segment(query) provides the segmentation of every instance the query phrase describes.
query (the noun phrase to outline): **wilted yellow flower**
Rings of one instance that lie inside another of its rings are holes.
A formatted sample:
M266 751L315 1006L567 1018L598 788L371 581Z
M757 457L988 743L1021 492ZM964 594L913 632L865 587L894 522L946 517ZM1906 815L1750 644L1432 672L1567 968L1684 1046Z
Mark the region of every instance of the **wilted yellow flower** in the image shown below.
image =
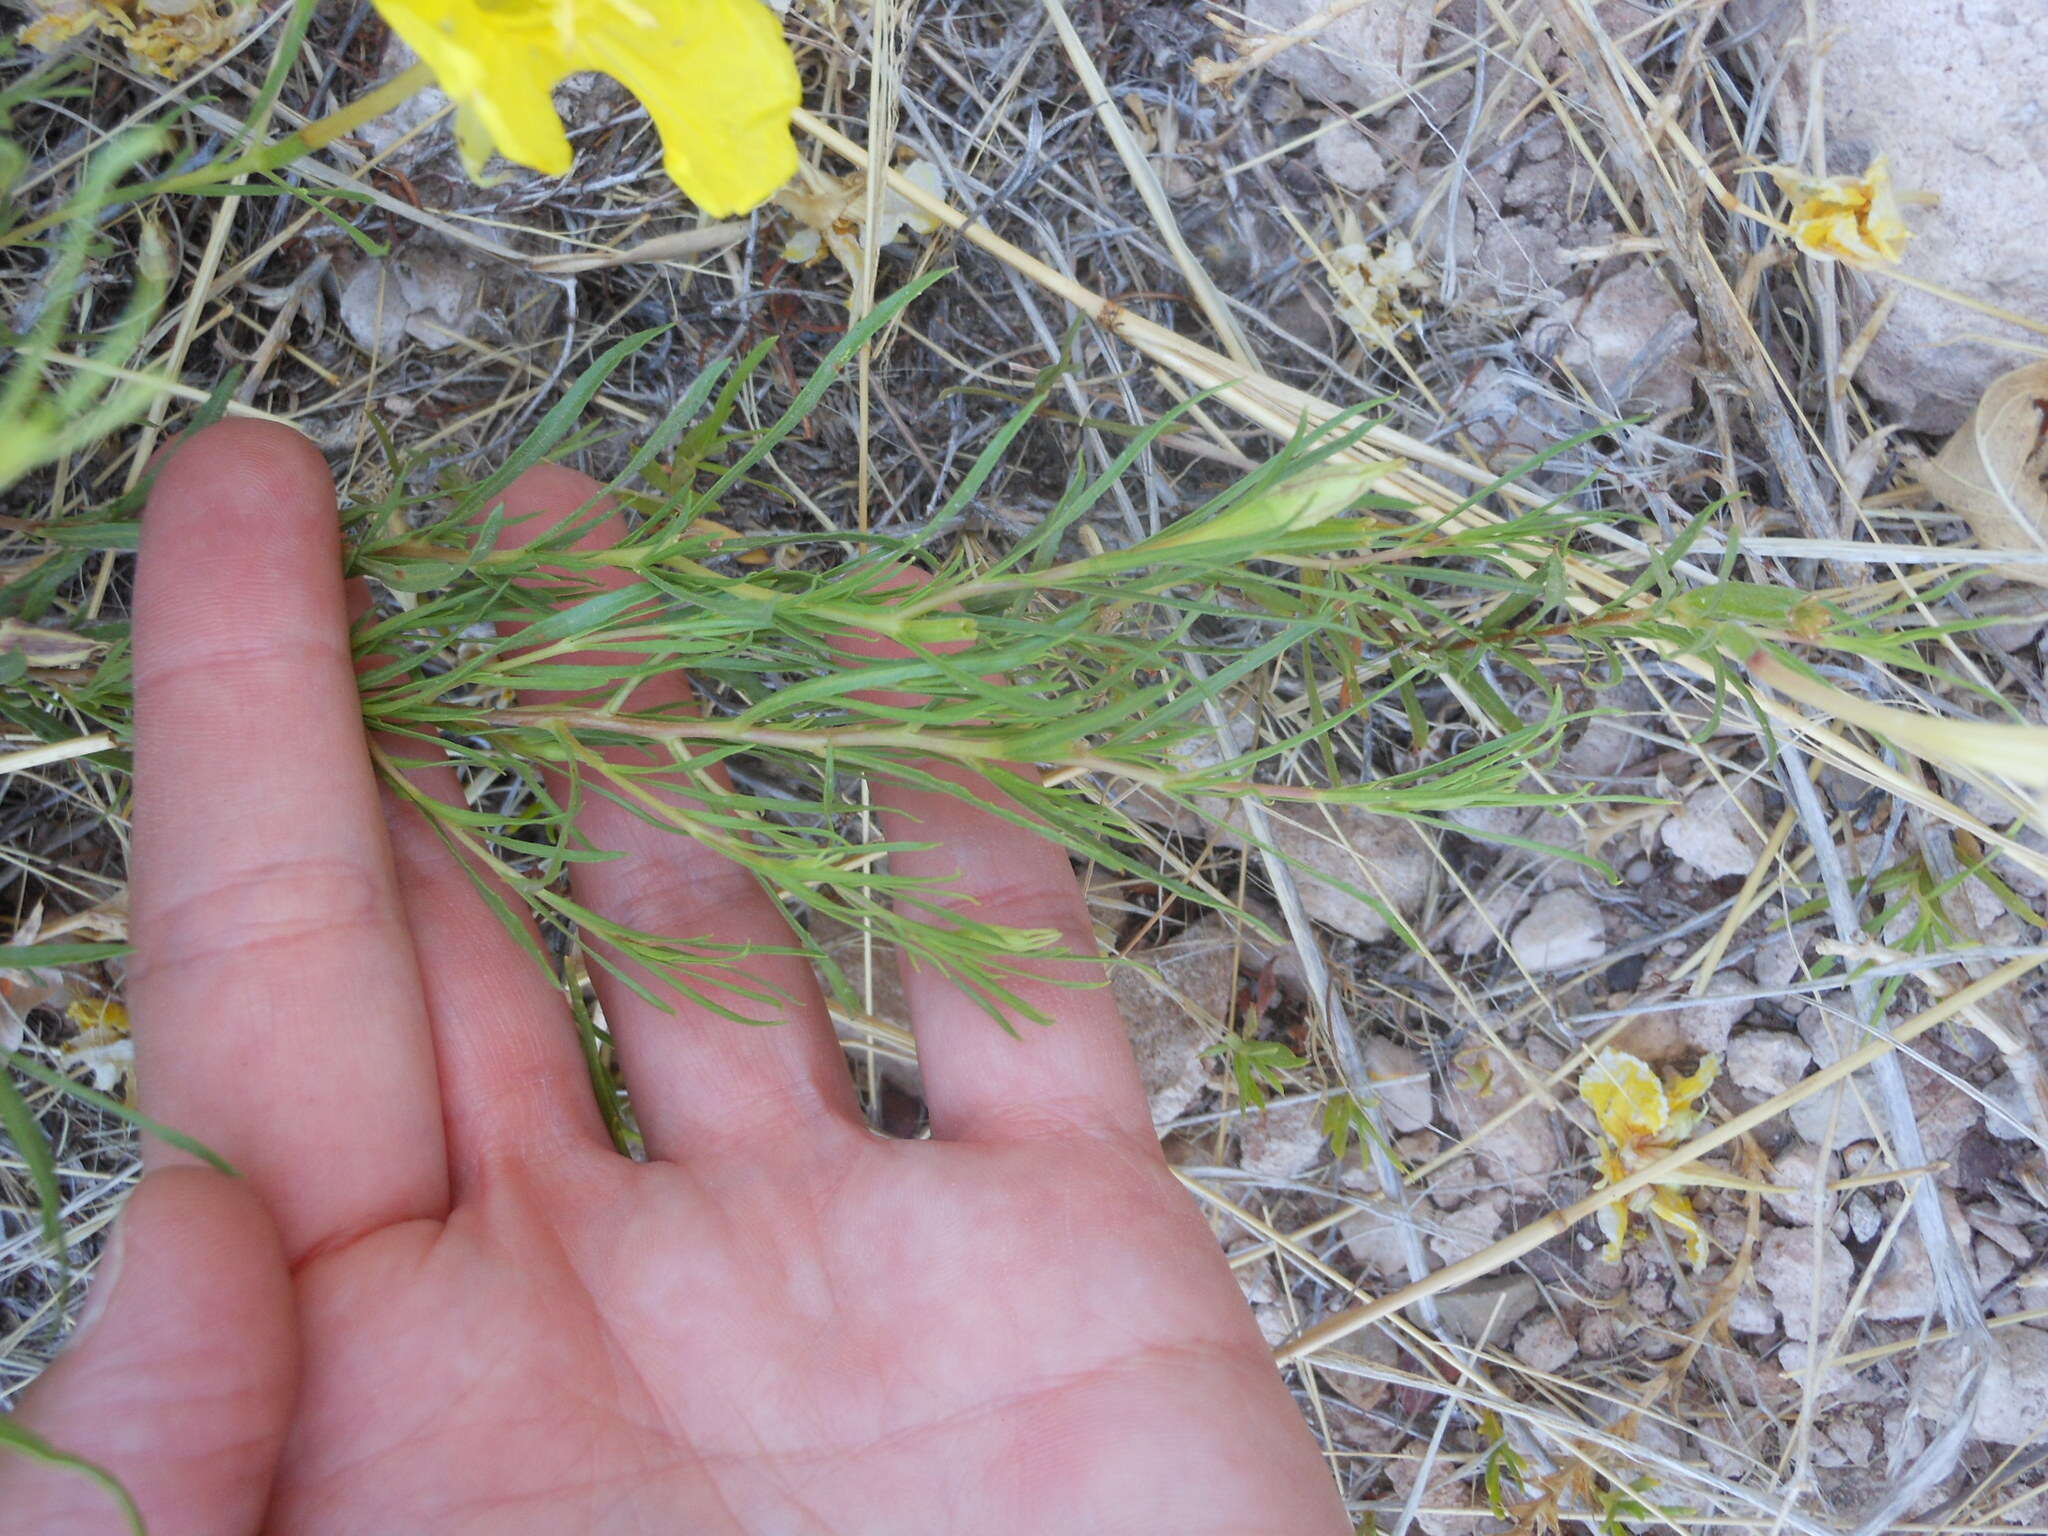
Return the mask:
M1901 217L1891 186L1887 161L1879 155L1860 177L1840 176L1816 178L1782 167L1771 172L1779 187L1793 205L1787 222L1794 242L1811 255L1841 260L1857 266L1886 266L1898 263L1911 232Z
M96 1089L108 1093L133 1070L134 1052L127 1009L118 1001L99 999L78 999L66 1008L66 1016L76 1029L74 1036L60 1047L59 1061L67 1071L89 1071Z
M472 175L478 175L491 151L550 176L566 174L572 159L570 144L552 102L552 88L567 76L592 70L616 78L640 99L661 134L669 175L706 213L724 218L761 204L795 173L797 161L789 124L802 96L795 64L776 17L758 0L375 0L378 9L399 37L419 54L457 106L457 138Z
M1644 1061L1628 1052L1604 1048L1580 1079L1579 1091L1609 1142L1601 1151L1601 1187L1613 1184L1682 1143L1704 1117L1703 1099L1718 1073L1718 1058L1705 1057L1695 1073L1664 1083ZM1635 1211L1646 1211L1684 1235L1688 1260L1696 1268L1706 1261L1706 1238L1682 1184L1657 1184L1601 1209L1598 1220L1609 1240L1604 1255L1611 1262L1620 1260Z
M1403 294L1424 292L1434 285L1409 239L1395 235L1376 249L1368 243L1355 213L1345 211L1340 229L1340 244L1326 253L1318 253L1338 301L1338 315L1362 341L1374 347L1390 348L1399 330L1420 315L1422 310L1407 302Z
M46 53L92 30L121 39L131 59L141 68L168 78L178 78L221 51L258 13L255 6L238 6L213 0L29 0L35 18L20 32L21 42Z
M905 231L928 235L941 227L941 221L891 187L883 191L877 229L866 229L866 177L859 171L841 179L820 178L816 191L791 184L776 197L777 205L792 214L800 225L782 249L783 259L808 265L820 261L828 250L850 274L860 272L863 249L871 242L886 247ZM945 191L938 166L920 157L900 169L907 180L937 198Z

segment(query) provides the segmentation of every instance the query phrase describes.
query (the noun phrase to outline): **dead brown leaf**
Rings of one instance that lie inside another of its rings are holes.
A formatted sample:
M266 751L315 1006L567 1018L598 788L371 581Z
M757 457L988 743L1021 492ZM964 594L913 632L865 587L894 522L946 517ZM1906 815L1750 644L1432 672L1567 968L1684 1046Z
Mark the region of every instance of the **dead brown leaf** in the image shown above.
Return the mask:
M40 668L57 668L83 665L104 647L104 642L78 636L62 629L31 625L12 618L0 619L0 653L21 653L29 666Z
M1982 548L2048 554L2048 440L2048 362L2037 362L2006 373L1987 386L1973 413L1934 459L1922 466L1921 479L1940 501L1967 518ZM2048 562L1995 566L1997 575L2048 586Z

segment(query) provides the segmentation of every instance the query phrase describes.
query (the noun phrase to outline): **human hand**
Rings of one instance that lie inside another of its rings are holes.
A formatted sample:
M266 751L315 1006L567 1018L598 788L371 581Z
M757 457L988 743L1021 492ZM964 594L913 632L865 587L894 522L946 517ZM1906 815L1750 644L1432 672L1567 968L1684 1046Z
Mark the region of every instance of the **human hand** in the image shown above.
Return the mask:
M635 1164L611 1150L562 1001L417 812L377 788L357 708L332 488L320 457L293 433L239 422L201 432L163 468L147 513L135 609L137 724L130 991L145 1108L214 1147L246 1176L232 1180L153 1142L81 1337L27 1397L22 1424L118 1475L160 1536L182 1533L855 1532L1316 1532L1349 1530L1330 1480L1206 1227L1162 1160L1109 992L1022 983L1058 1024L1006 1036L973 1001L929 970L905 975L935 1132L928 1143L884 1140L865 1129L814 978L796 957L761 957L752 972L794 1000L780 1026L739 1025L678 997L665 1013L608 979L599 984L652 1160ZM578 901L639 929L737 944L785 941L784 915L754 879L700 846L594 798L580 830L621 860L575 865ZM887 835L936 844L897 867L957 878L977 916L1091 943L1086 911L1064 855L1049 842L938 791L874 784ZM0 1501L10 1532L122 1530L107 1496L73 1474L0 1460ZM584 478L551 466L529 472L507 494L508 537L529 537L598 493ZM642 686L636 706L687 695L681 678ZM427 793L459 796L451 769L416 773Z

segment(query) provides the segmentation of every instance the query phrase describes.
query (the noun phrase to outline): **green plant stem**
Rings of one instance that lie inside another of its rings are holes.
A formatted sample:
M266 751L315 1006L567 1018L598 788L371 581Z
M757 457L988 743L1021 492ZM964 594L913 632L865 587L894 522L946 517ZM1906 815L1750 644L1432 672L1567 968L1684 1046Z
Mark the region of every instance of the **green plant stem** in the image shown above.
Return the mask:
M184 173L116 191L105 204L108 208L157 196L202 192L234 181L239 177L276 171L397 107L433 82L432 70L421 62L334 112L277 141L248 151L224 163L206 165ZM75 211L68 205L0 235L0 249L27 243L74 217Z

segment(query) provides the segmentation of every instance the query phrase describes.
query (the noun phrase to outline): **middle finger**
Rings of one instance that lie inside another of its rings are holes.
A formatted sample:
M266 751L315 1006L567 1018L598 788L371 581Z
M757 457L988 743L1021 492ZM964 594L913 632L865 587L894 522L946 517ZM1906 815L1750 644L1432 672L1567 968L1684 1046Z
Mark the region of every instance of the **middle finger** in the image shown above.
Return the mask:
M618 1041L637 1116L652 1154L677 1160L703 1148L785 1132L797 1125L859 1127L851 1078L809 962L797 954L758 954L710 966L685 990L605 950L653 999L601 968L595 978L599 998ZM612 923L672 939L712 946L787 947L795 938L785 911L752 871L672 825L658 825L588 785L575 827L587 845L622 856L573 866L575 899ZM507 546L529 544L598 501L603 489L585 475L543 464L521 476L504 494ZM668 671L637 685L627 707L634 711L691 709L693 692L681 673ZM635 783L653 789L653 811L681 820L691 801L679 774ZM567 664L631 669L644 655L591 650L561 659ZM616 513L580 535L574 548L603 548L625 531ZM624 746L601 754L615 768L646 767L662 758ZM603 697L528 691L521 703L600 705ZM620 569L592 579L597 586L614 590L636 579ZM720 1013L721 1007L750 1018L774 1017L775 1023L745 1023Z

